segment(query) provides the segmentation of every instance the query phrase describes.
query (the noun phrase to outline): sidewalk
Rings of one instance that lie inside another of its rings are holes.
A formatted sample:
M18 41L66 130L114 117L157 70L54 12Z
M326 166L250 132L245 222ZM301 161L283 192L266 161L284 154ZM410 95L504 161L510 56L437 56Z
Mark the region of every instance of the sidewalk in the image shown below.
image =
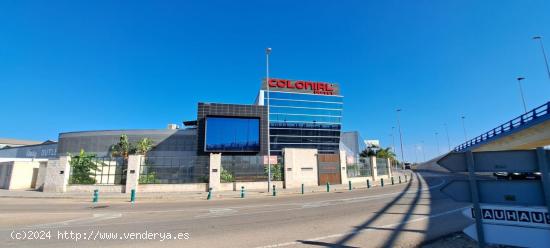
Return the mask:
M6 198L63 199L82 199L91 200L93 192L70 192L60 193L44 192L32 190L8 190L0 189L0 198ZM184 192L136 192L136 198L141 200L150 199L163 199L186 200L205 200L209 192L201 191L186 191ZM240 198L240 190L231 191L212 191L212 199L233 199ZM130 199L130 193L100 192L100 199ZM267 192L267 183L265 190L245 190L245 194L246 198L255 197L272 197L272 192ZM277 196L301 195L301 188L282 189L276 188ZM304 193L320 193L328 191L326 185L310 186L304 188ZM402 186L406 183L404 179L404 173L410 182L411 172L394 172L394 186L399 185L398 177L401 176L402 180ZM334 185L330 185L330 192L343 192L349 190L348 182L343 182L343 184ZM367 189L367 183L366 182L352 184L352 189ZM372 182L371 180L370 187L380 187L380 181ZM384 187L392 187L391 180L384 180Z

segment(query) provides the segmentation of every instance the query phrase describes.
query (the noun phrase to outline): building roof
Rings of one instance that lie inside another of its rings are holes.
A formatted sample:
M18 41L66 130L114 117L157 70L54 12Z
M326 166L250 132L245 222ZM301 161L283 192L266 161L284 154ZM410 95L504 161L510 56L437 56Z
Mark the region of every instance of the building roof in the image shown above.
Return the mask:
M5 138L0 138L0 144L13 145L19 146L24 145L34 145L44 143L41 141L21 140L15 139Z

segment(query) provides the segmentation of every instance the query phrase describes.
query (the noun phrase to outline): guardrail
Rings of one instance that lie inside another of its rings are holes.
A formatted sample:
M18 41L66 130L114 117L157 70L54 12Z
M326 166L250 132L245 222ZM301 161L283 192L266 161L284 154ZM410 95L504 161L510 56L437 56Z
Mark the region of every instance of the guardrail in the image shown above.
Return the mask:
M550 101L523 114L511 120L506 122L499 126L472 139L454 148L455 152L463 151L476 145L484 142L488 140L511 132L523 127L533 124L537 120L544 117L550 117Z

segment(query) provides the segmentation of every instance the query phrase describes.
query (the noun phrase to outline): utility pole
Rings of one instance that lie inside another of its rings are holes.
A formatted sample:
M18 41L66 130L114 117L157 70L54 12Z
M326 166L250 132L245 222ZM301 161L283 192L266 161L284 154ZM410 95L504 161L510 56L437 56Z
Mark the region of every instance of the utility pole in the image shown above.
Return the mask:
M448 128L446 123L444 123L444 127L445 127L446 134L448 145L448 151L451 151L451 147L449 135Z
M524 111L524 113L527 113L527 109L522 87L521 81L525 79L524 77L518 77L517 79L519 87L521 97L523 105Z

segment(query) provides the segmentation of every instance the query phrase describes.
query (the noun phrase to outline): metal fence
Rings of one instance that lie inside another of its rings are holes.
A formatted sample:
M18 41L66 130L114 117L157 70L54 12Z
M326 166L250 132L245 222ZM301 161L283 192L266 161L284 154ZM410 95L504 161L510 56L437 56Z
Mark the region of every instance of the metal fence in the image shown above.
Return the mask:
M387 160L386 158L376 158L377 172L378 175L389 175L389 170Z
M367 177L372 176L371 166L369 158L360 158L355 162L357 163L353 163L347 164L347 176L350 177Z
M227 156L222 156L221 161L222 172L221 173L221 182L244 182L263 181L267 181L268 176L267 169L267 165L264 165L263 156L250 156L231 155ZM281 157L278 157L278 163L271 165L272 180L276 181L283 180L284 174Z
M75 156L71 158L71 167L69 180L69 184L87 184L110 185L118 185L126 183L127 164L127 160L121 157L114 158L112 157L81 157Z
M504 123L499 126L476 137L454 148L455 153L456 152L462 151L473 148L472 147L485 142L490 139L509 133L518 129L519 128L529 127L531 125L538 123L538 121L542 121L550 119L550 102L548 102L523 114L511 120Z
M208 181L207 161L208 157L202 156L189 156L187 157L145 157L140 161L139 184L174 184L197 183L204 183Z

